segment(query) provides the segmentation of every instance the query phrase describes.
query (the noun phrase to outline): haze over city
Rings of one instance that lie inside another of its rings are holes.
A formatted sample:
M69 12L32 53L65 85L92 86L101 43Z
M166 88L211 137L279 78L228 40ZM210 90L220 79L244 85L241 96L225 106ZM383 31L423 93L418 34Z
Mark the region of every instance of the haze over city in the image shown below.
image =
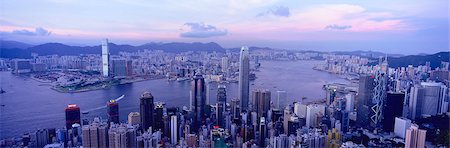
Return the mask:
M242 1L237 0L223 1L177 1L173 0L165 1L123 0L101 1L50 0L36 1L5 1L0 2L0 19L2 40L20 41L32 44L39 44L51 42L58 42L73 45L99 45L98 40L109 38L115 43L137 45L152 42L216 42L226 48L239 47L244 45L285 49L303 50L336 51L369 50L401 54L435 53L441 51L447 51L449 47L448 1L416 1L412 2L407 0L393 1L359 1L355 0L337 1L301 1L258 0Z

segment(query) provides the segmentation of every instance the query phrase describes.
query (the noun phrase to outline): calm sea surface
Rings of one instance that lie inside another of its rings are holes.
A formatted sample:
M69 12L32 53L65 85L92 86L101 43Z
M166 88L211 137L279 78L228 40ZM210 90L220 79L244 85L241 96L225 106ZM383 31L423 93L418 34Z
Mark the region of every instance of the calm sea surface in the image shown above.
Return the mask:
M168 107L176 106L180 107L189 105L189 98L190 82L170 82L164 79L146 81L116 86L107 89L78 93L60 93L52 90L47 86L41 83L25 77L21 77L10 74L10 72L0 72L0 87L8 92L0 95L0 135L0 139L14 136L16 137L25 133L45 128L62 128L65 124L65 115L64 110L68 104L76 104L80 107L82 111L89 110L103 106L110 100L125 95L123 99L119 101L120 118L121 122L126 122L128 113L135 111L139 111L139 96L146 90L150 91L155 98L155 101L164 101ZM285 90L287 93L287 100L280 100L284 105L295 101L299 101L301 97L307 97L307 101L312 101L324 98L325 93L322 89L322 85L330 82L349 83L349 82L334 75L318 71L312 69L315 65L324 63L321 61L262 61L260 71L256 73L257 79L251 82L250 90L257 89L268 89L272 91L272 98L276 97L276 90ZM227 101L237 97L237 83L227 84ZM91 118L97 116L106 119L106 109L91 111L85 118ZM216 98L217 84L210 84L210 102L215 104Z

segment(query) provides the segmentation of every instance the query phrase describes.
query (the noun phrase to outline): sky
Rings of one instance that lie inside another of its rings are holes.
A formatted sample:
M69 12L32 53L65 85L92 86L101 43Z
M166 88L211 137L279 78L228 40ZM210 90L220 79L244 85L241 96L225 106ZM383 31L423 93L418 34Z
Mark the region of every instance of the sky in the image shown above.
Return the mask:
M242 45L299 50L340 51L367 50L405 54L432 53L443 51L449 51L449 2L445 0L379 0L375 1L357 0L291 0L287 1L277 0L222 0L218 1L204 0L106 0L0 0L0 34L2 40L11 40L34 44L57 42L74 45L99 45L102 39L108 38L112 43L138 45L151 42L215 42L227 48L244 46Z

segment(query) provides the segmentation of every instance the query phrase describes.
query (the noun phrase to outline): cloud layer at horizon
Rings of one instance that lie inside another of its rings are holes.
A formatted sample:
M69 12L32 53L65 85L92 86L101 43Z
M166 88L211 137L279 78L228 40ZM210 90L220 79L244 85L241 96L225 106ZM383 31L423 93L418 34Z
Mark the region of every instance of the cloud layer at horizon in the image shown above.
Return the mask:
M395 1L360 1L348 0L336 2L331 0L319 1L252 0L246 1L237 0L215 1L196 0L190 1L177 1L173 0L161 1L129 0L97 1L45 0L31 1L19 0L15 1L4 1L0 7L4 11L0 15L0 34L3 39L39 43L52 41L88 44L99 44L99 39L107 38L120 43L143 43L152 41L211 42L217 42L226 47L235 47L245 45L297 49L338 50L387 50L399 53L403 52L416 53L449 50L448 24L448 1L409 1L405 0Z

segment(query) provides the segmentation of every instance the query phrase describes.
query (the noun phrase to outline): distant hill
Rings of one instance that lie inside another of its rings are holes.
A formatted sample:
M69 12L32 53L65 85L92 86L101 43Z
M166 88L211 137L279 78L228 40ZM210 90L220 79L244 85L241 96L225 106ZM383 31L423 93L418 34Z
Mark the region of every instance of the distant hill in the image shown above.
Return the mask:
M2 48L6 48L10 49L15 48L20 49L24 49L34 46L32 45L20 42L15 41L1 40L0 41L0 47Z
M422 55L424 54L418 55L411 55L399 57L388 57L388 62L389 66L395 68L402 67L406 67L409 65L417 66L420 65L425 65L426 62L430 62L430 65L432 69L439 67L442 61L447 62L449 62L450 54L450 52L439 52L439 53L427 55ZM378 61L370 63L372 65L376 65Z
M7 46L0 46L0 58L30 58L32 53L36 53L40 55L51 55L55 54L62 55L69 55L92 54L101 54L101 46L72 46L59 43L47 43L30 47L24 48L18 48L18 46L9 46L9 42ZM193 43L150 43L138 46L126 45L119 45L112 43L109 44L111 54L117 54L120 52L133 52L146 49L151 50L162 50L167 52L171 52L175 53L191 51L210 51L223 52L226 50L218 44L213 42L207 43L201 43L195 42ZM25 47L24 45L20 47Z

